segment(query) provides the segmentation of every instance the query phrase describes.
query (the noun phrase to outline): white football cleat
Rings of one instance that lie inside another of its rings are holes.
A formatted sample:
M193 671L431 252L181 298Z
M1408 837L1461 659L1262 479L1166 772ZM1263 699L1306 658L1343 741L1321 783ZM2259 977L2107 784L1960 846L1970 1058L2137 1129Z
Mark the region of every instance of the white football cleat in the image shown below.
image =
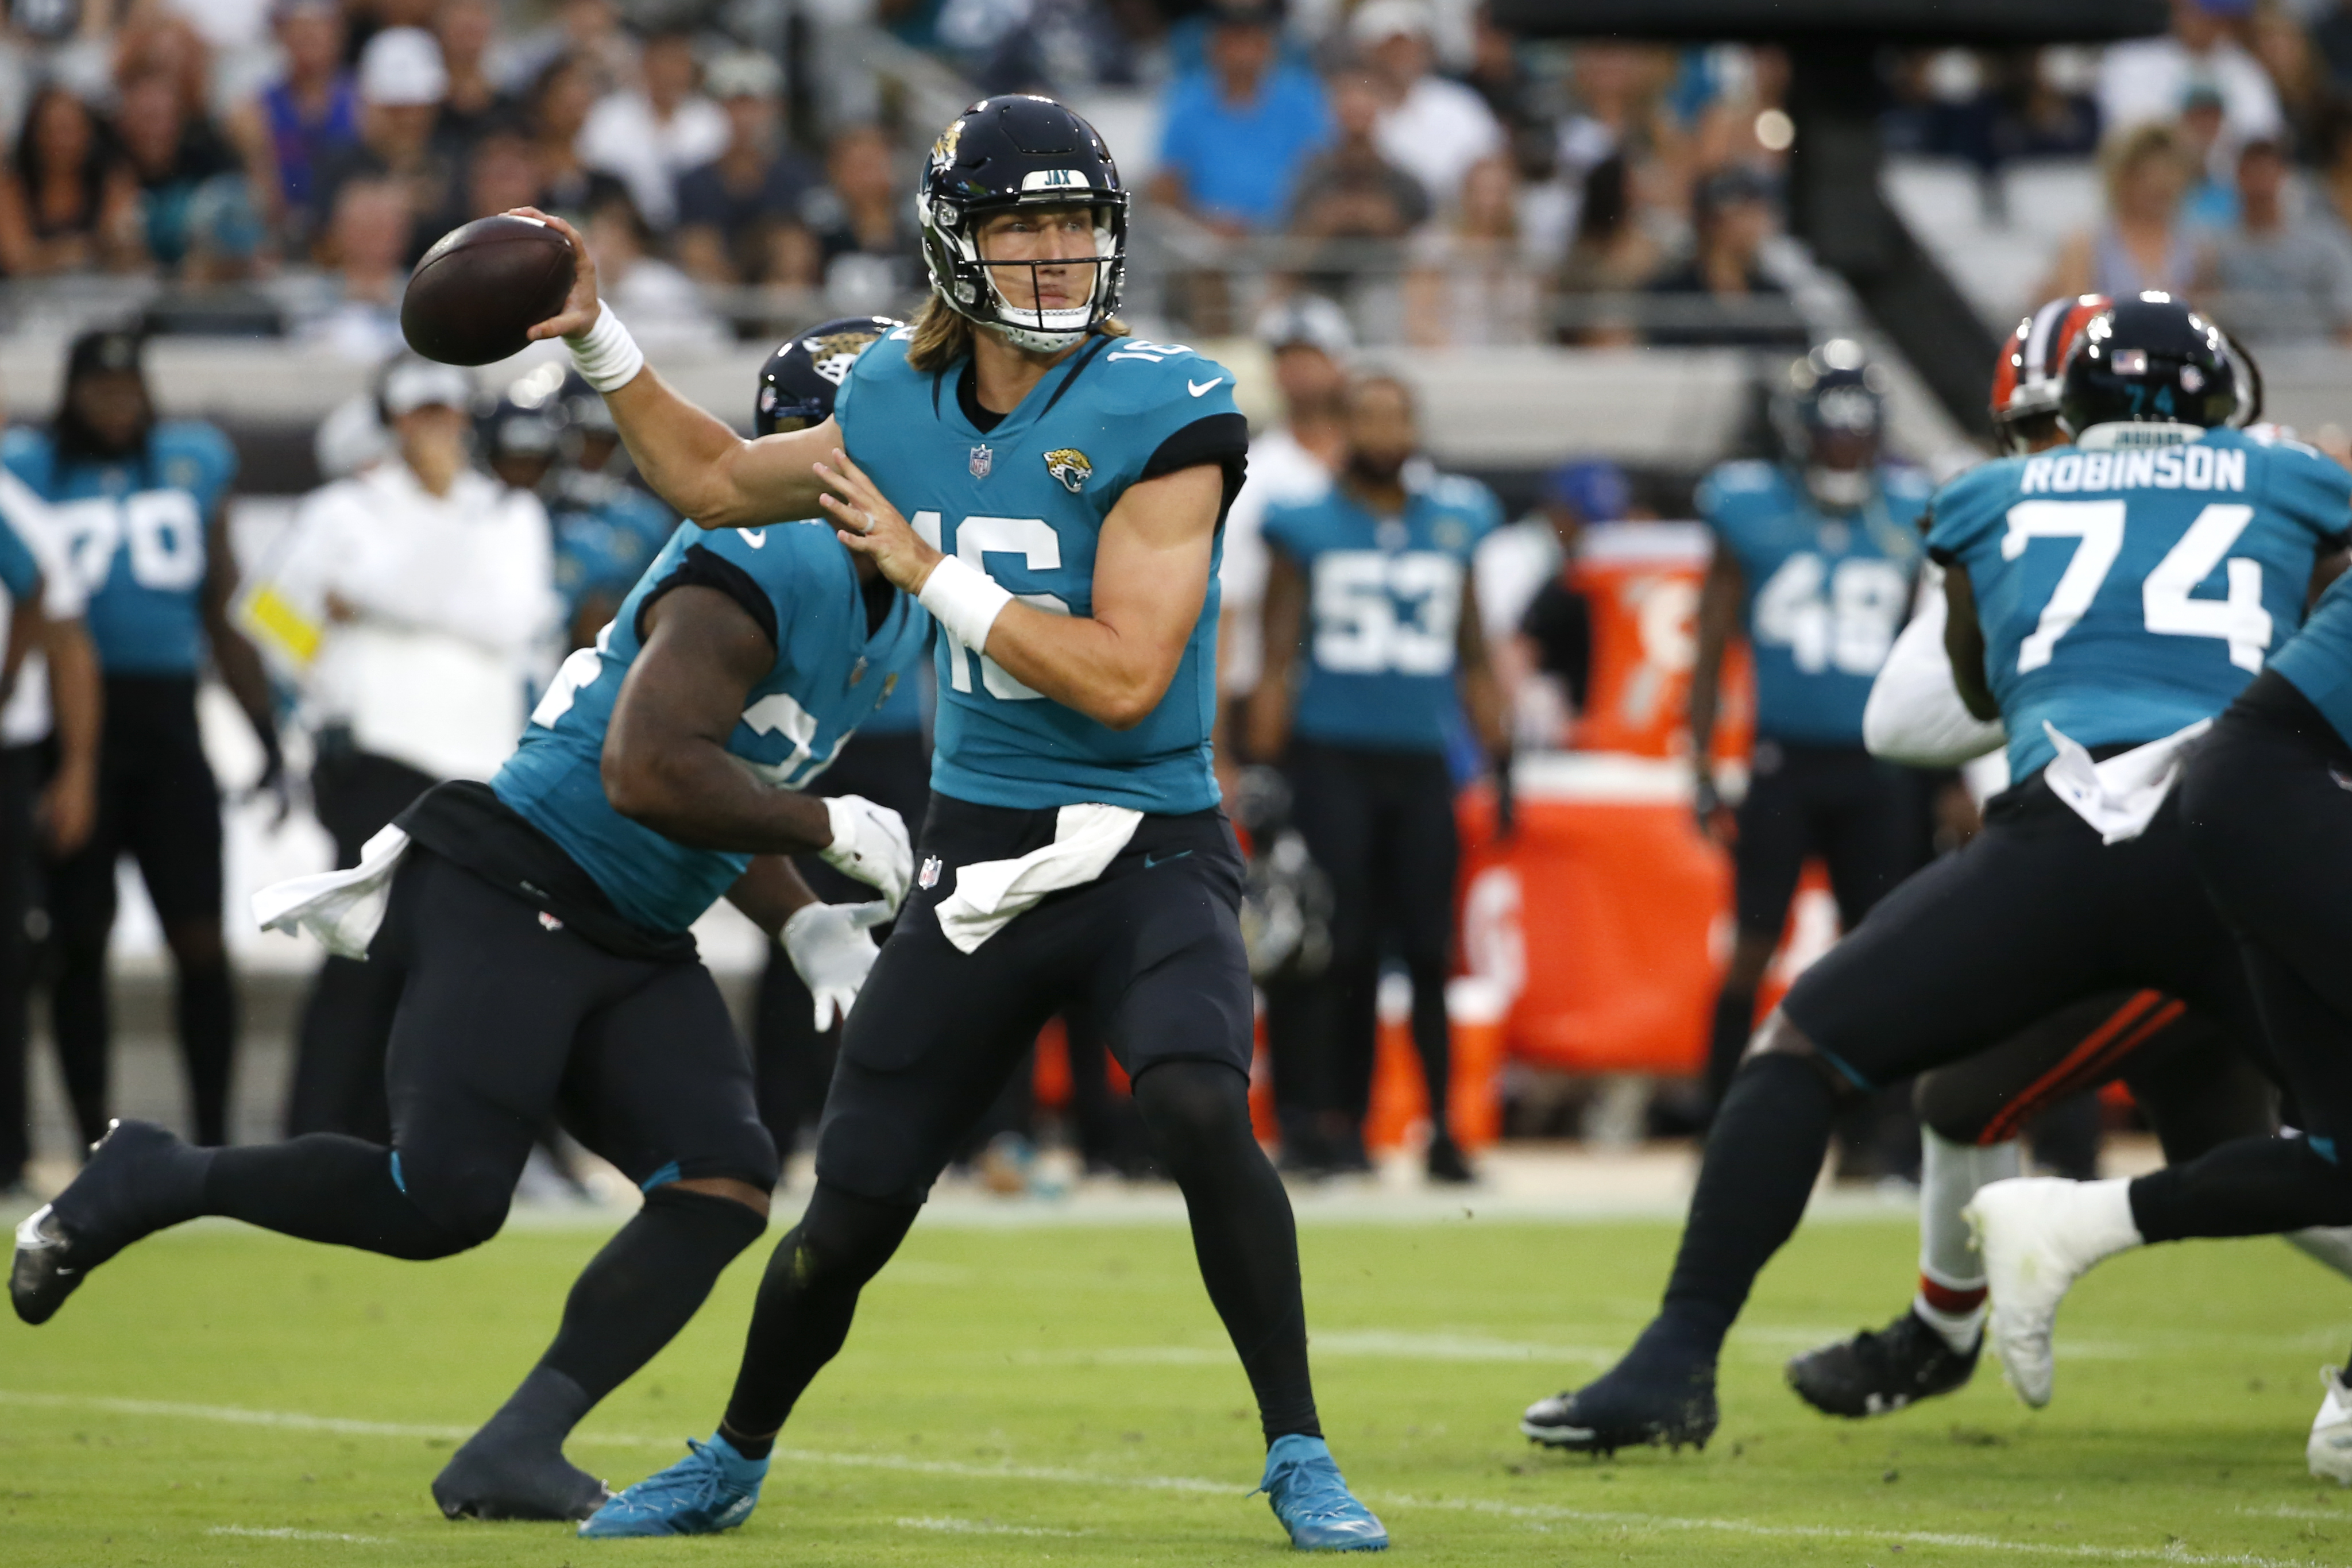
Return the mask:
M1990 1302L1988 1338L2013 1390L2029 1407L2042 1408L2052 1397L2054 1372L2052 1335L2057 1309L2075 1279L2104 1258L2143 1242L2131 1219L2126 1180L2081 1183L2058 1178L2016 1178L1988 1184L1963 1210L1983 1258Z
M2352 1386L2347 1386L2337 1368L2330 1366L2321 1369L2325 1398L2314 1422L2307 1445L2307 1460L2310 1472L2315 1478L2336 1481L2339 1486L2352 1486Z

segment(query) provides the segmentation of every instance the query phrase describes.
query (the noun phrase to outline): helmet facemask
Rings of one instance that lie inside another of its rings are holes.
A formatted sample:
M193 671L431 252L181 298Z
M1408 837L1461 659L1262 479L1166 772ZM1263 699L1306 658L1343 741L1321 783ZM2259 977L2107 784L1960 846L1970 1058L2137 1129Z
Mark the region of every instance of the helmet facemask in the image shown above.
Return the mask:
M1055 353L1081 341L1115 313L1123 283L1126 195L1121 192L1081 188L1075 192L1046 191L990 201L976 208L940 198L921 204L925 257L936 291L950 308L1018 347L1038 353ZM984 258L981 251L981 230L988 220L1008 211L1058 212L1083 206L1089 215L1094 254L1024 260ZM1047 268L1093 269L1081 304L1045 308L1040 273ZM1016 303L1003 286L1004 277L1025 269L1029 305Z

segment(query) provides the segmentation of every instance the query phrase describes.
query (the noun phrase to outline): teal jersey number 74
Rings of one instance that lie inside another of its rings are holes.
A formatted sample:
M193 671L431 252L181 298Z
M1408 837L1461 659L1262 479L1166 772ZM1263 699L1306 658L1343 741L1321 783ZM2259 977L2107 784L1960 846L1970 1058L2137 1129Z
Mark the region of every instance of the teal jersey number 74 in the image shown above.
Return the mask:
M1968 572L1986 646L1986 678L2008 724L2012 777L2027 778L2055 754L2045 723L2090 748L2153 741L2221 710L2298 625L2319 550L2341 543L2352 499L2352 476L2315 450L2292 442L2262 442L2234 430L2126 426L2122 433L2152 444L2089 450L2072 448L1989 464L1953 481L1937 499L1928 546L1937 558Z

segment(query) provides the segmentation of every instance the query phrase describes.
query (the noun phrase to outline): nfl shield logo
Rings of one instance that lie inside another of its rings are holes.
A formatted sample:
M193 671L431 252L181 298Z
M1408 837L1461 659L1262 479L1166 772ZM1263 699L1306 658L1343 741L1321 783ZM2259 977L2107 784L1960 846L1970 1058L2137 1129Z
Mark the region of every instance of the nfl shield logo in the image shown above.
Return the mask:
M941 860L937 857L930 857L926 858L921 867L918 880L919 887L927 890L936 886L942 869Z
M984 479L990 475L992 466L992 449L984 443L972 447L970 454L969 464L970 472L975 479Z

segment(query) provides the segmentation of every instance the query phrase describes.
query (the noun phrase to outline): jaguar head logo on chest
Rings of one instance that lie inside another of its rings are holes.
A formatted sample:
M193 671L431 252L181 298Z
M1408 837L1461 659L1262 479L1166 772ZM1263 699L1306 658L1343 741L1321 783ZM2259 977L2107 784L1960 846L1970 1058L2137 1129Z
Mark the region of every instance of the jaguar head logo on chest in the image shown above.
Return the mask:
M1062 484L1071 493L1077 494L1092 477L1093 468L1091 461L1083 452L1074 448L1062 448L1045 452L1044 460L1051 477Z

